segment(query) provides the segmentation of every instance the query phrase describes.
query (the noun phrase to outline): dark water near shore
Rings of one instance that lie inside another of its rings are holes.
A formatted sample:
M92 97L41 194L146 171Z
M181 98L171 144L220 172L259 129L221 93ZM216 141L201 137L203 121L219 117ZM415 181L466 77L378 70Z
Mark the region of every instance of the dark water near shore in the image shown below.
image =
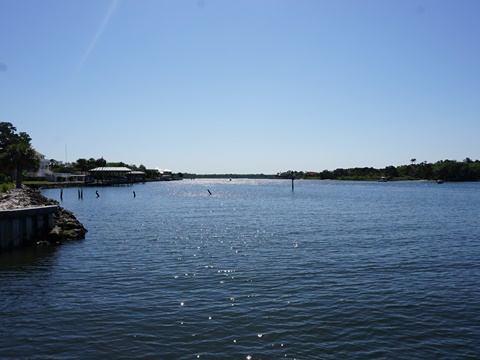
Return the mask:
M89 230L86 240L67 243L60 246L17 251L0 257L0 358L5 359L300 359L476 359L480 357L480 183L441 184L414 182L369 183L365 182L297 181L294 193L288 181L235 180L191 180L99 189L100 198L95 197L95 188L84 188L84 200L78 200L77 189L64 189L62 206L73 211ZM43 191L45 196L59 200L60 189Z

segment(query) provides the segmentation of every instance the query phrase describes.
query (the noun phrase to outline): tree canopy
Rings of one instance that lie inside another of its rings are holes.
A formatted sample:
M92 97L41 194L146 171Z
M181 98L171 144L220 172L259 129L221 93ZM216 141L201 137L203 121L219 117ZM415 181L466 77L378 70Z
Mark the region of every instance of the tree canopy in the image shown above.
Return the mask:
M411 159L409 165L389 166L379 169L368 167L358 168L360 167L344 169L339 168L332 171L328 170L324 170L320 172L311 171L307 172L290 170L285 172L278 173L277 176L281 178L290 178L294 175L296 178L313 179L359 180L377 180L383 177L392 180L431 180L458 181L480 181L480 161L471 159L467 157L464 161L448 160L443 160L432 163L422 162L417 164L415 159Z
M30 144L31 140L30 136L27 133L23 132L16 133L17 129L9 122L0 122L0 154L4 152L9 145L16 143L22 142Z
M38 169L39 163L39 158L31 145L31 138L27 133L23 132L16 133L17 129L10 123L6 122L0 122L0 168L7 171L11 171L16 178L16 187L21 189L22 181L22 174L23 170L31 169L34 170Z

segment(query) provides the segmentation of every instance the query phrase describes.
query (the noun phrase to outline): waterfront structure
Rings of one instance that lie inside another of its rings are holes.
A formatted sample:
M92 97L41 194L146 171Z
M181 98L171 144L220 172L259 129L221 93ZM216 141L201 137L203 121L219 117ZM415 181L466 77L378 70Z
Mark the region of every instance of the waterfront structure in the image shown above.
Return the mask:
M167 181L174 180L178 180L178 176L177 178L173 173L173 171L169 169L165 169L163 170L157 167L158 168L151 170L154 171L156 174L156 179L160 181Z
M39 240L43 239L52 229L54 225L53 214L58 212L58 206L54 205L49 206L35 207L29 207L25 208L0 211L0 252L8 249L35 244Z
M133 171L126 167L99 167L89 170L90 175L86 181L87 185L128 185L137 182L145 181L145 173L140 171Z
M144 172L140 171L132 171L126 175L131 182L136 183L141 182L145 182L145 179L146 175Z

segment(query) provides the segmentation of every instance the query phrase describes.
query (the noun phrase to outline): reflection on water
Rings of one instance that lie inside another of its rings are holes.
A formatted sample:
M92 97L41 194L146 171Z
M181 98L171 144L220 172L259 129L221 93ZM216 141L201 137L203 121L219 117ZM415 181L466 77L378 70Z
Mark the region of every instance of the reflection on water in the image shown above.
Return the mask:
M53 262L58 247L55 245L48 245L44 246L36 246L20 249L14 249L0 253L0 274L4 271L10 271L8 270L17 271L21 268L27 269L31 267L32 268L53 266Z

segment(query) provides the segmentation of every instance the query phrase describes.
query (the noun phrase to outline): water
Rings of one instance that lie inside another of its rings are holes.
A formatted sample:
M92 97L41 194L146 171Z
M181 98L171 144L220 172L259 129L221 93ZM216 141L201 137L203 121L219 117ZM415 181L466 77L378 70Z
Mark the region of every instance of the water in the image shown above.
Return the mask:
M234 180L190 180L98 189L101 197L95 198L95 188L85 188L83 201L78 199L77 189L64 189L62 206L73 211L89 230L85 240L66 243L59 246L16 251L0 257L0 358L45 359L379 359L472 359L480 357L480 252L480 183L441 184L416 182L366 182L296 181L294 193L289 181ZM60 189L43 191L45 196L59 200Z

